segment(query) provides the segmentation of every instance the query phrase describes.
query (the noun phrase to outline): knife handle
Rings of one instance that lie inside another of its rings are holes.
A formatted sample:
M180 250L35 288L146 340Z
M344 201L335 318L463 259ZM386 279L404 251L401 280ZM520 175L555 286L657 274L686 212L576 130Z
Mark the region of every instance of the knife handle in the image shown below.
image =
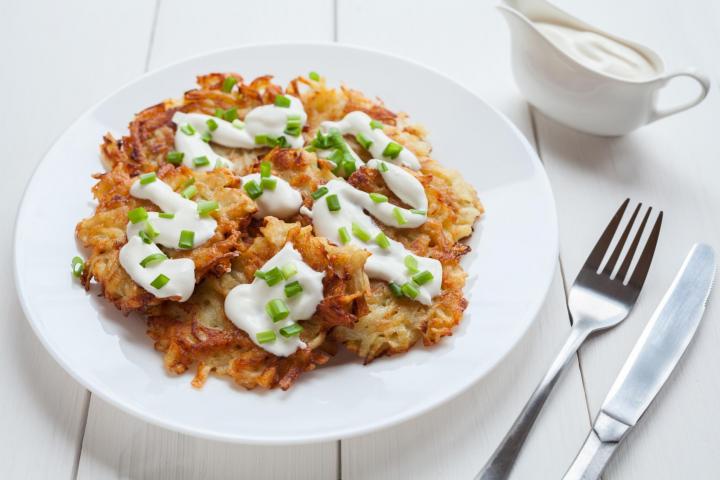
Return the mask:
M571 466L562 480L595 480L599 478L616 449L631 427L605 413L601 410L586 440Z

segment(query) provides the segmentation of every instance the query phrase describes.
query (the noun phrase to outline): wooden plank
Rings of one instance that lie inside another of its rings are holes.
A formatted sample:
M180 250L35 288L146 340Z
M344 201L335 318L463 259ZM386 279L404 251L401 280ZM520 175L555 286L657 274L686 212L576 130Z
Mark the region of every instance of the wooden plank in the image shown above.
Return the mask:
M398 479L403 478L469 478L478 471L504 434L544 372L567 335L569 326L562 285L558 274L553 284L547 301L538 319L521 343L500 366L467 393L422 417L385 431L342 442L342 478ZM509 68L507 34L500 18L491 5L472 1L435 2L430 0L385 2L381 0L349 0L338 3L338 40L384 50L428 64L462 82L509 116L533 143L533 132L527 106L514 89ZM573 362L570 370L561 381L531 435L512 478L557 478L574 454L589 426L583 390L577 363Z
M561 228L561 258L566 272L576 272L601 226L625 196L663 209L665 213L663 228L655 259L643 293L633 315L615 329L591 340L580 356L591 412L595 415L623 363L692 244L700 240L720 248L720 198L717 187L719 149L716 126L720 103L717 91L712 91L704 103L692 110L643 128L622 138L601 138L579 133L559 125L538 112L536 118L540 148L555 191ZM705 318L689 351L657 400L621 449L605 475L606 480L647 478L664 479L716 477L720 469L720 458L717 454L717 433L720 429L716 406L720 388L720 379L715 371L720 359L720 326L718 318L720 295L716 289L712 295ZM557 3L579 17L610 31L651 46L662 55L670 69L694 65L716 79L720 68L715 47L718 40L717 27L720 17L718 5L695 1L680 5L670 1L638 0L634 2L611 1L598 3L562 0ZM693 95L692 84L670 87L660 96L665 103L679 102Z
M133 478L166 478L179 479L202 478L288 478L335 479L338 474L338 441L292 447L262 447L225 444L203 440L168 431L137 420L93 397L88 414L88 423L81 458L78 479ZM161 2L149 57L149 68L153 69L204 52L249 43L292 40L299 41L333 40L334 20L332 0L315 1L312 7L290 0L279 0L271 2L240 2L233 0L221 0L199 9L195 1ZM236 70L242 73L242 64Z
M0 215L7 234L0 236L1 265L0 272L0 362L6 366L0 400L0 472L1 478L73 478L81 441L87 407L88 393L67 375L46 352L32 332L22 312L16 296L12 270L13 239L8 227L13 224L22 193L35 167L52 143L80 113L102 97L143 71L153 8L152 3L133 0L114 5L110 15L106 5L88 0L76 0L67 2L4 2L0 19L0 40L5 47L0 55L3 73L0 77L0 90L5 91L0 127L3 132L0 153L6 165L14 158L11 181L3 182L3 206Z

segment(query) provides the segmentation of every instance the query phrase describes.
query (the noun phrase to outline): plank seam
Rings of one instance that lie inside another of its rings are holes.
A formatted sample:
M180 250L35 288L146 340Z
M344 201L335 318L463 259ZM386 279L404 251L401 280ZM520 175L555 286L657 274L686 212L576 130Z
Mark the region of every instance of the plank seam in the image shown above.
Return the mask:
M161 0L156 0L155 7L153 15L152 25L149 40L148 48L146 56L144 68L144 72L147 72L149 68L152 53L154 44L155 34L157 29L157 25L159 14Z
M79 471L79 465L83 449L84 440L87 429L87 422L89 415L90 400L92 393L88 390L86 390L85 394L83 412L81 420L81 426L80 441L77 443L75 456L71 476L70 478L77 480Z

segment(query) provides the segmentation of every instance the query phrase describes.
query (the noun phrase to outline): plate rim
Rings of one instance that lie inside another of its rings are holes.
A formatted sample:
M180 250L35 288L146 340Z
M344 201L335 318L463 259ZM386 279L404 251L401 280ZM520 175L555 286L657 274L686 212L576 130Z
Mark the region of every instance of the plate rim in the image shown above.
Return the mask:
M416 418L443 405L465 393L492 372L514 351L536 321L541 308L548 296L555 274L555 264L559 255L559 230L555 197L546 171L537 153L523 133L507 116L463 83L436 69L421 62L399 55L376 49L346 43L314 42L269 42L249 43L205 51L164 65L156 69L148 71L115 89L83 111L57 136L34 168L21 196L14 223L13 244L13 277L16 293L24 316L38 340L54 360L81 386L111 405L132 416L164 429L208 440L247 445L289 445L310 444L351 438L387 429ZM548 265L544 265L545 279L538 289L541 293L534 302L528 304L528 311L533 312L524 323L508 348L491 363L481 375L468 380L459 387L434 401L359 427L344 427L332 429L321 434L268 438L237 435L232 435L195 428L190 428L181 423L158 418L110 396L91 381L83 378L67 364L59 352L42 332L38 324L31 315L28 300L20 287L20 267L17 252L19 242L18 227L26 205L26 198L39 170L60 141L66 134L110 99L127 88L153 75L181 64L188 63L210 56L241 50L248 50L267 47L278 48L318 47L342 50L352 50L385 57L395 62L407 63L436 75L452 83L479 100L496 115L515 135L531 158L531 163L548 195L551 224L549 230L553 251Z

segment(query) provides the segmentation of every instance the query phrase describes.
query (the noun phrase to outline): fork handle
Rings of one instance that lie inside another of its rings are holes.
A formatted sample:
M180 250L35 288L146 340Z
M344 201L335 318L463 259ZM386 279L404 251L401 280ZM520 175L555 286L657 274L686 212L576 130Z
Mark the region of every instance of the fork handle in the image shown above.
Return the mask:
M580 346L590 333L589 329L583 327L581 323L575 323L571 329L569 336L562 348L512 426L483 468L474 478L478 480L500 480L508 478L513 468L519 453L533 425L561 374Z

